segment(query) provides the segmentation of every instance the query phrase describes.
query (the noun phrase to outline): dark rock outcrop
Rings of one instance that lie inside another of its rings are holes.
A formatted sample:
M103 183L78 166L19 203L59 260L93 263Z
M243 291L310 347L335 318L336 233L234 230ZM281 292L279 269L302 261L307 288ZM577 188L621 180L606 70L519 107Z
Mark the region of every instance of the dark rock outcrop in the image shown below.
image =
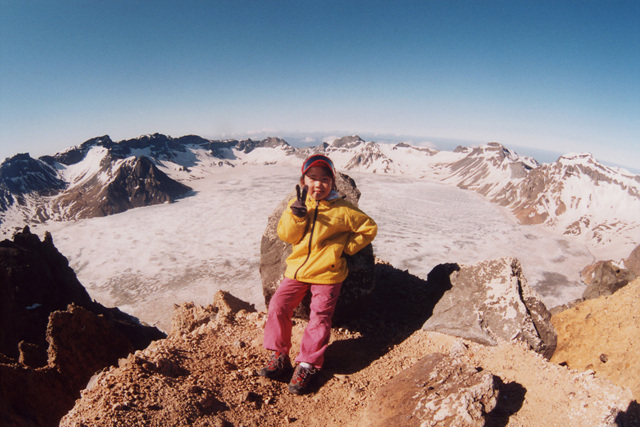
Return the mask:
M76 186L62 194L53 201L51 211L53 215L62 219L75 219L96 217L115 214L134 208L172 202L176 199L188 193L191 188L170 178L156 167L151 160L145 157L126 159L113 170L113 159L108 156L103 159L101 172L88 179L81 185ZM107 183L101 183L100 175L112 177Z
M638 245L631 253L625 261L625 267L637 276L640 276L640 245Z
M454 357L435 353L424 357L413 366L397 375L380 389L370 404L367 412L359 424L363 426L389 426L393 425L412 426L434 425L443 426L485 426L485 415L496 407L498 396L498 388L493 375L489 372L464 363Z
M144 348L152 341L166 336L158 329L140 324L136 319L114 308L107 308L93 301L76 277L66 258L57 251L48 233L43 241L26 229L15 235L13 241L6 240L0 243L0 415L0 425L53 426L71 408L92 375L135 350Z
M53 244L51 236L47 234L43 242L26 227L23 232L16 233L12 241L6 240L0 242L0 319L0 353L13 358L18 358L18 344L23 341L36 345L46 355L46 330L50 313L59 310L65 310L70 303L85 307L93 307L94 303L84 288L79 282L65 257L59 253Z
M604 296L609 296L627 285L640 275L640 244L632 252L622 263L611 260L600 260L583 268L580 274L582 280L587 286L581 298L576 299L550 309L551 314L555 315L564 311L570 309L583 302L590 299L594 299Z
M56 171L45 162L31 158L29 154L23 153L7 159L0 166L0 183L4 184L9 191L16 195L22 195L31 192L45 195L52 194L66 187L66 183L58 177Z
M349 270L349 275L343 284L340 297L337 304L333 319L334 324L339 324L358 317L366 308L375 284L375 261L371 244L352 256L346 256ZM281 241L277 235L277 226L280 218L289 201L296 195L293 191L282 201L269 218L267 227L261 241L260 271L264 296L267 307L272 296L281 282L286 266L286 259L291 252L291 245ZM346 175L338 173L336 184L339 193L356 206L360 197L360 193L356 186L355 181ZM301 304L294 312L295 317L307 319L309 314L310 295L307 295Z
M534 291L529 287L518 260L513 258L503 258L495 260L482 262L473 266L462 266L450 276L451 289L447 291L435 307L432 316L425 323L422 329L439 332L468 339L486 345L497 345L499 340L505 341L518 340L526 342L532 349L548 358L552 355L556 345L556 335L550 321L551 315Z
M583 293L582 300L597 298L601 296L606 296L612 294L632 281L638 275L630 270L619 266L614 261L609 260L605 261L599 261L584 268L581 272L581 279L588 285Z

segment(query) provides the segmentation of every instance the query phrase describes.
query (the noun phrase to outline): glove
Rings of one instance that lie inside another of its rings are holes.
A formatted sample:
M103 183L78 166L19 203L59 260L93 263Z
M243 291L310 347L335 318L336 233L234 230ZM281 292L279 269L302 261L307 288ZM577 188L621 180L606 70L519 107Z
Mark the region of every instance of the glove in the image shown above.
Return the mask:
M308 186L305 185L301 190L300 186L296 184L297 199L290 207L293 214L298 217L303 217L307 215L306 199L308 191Z

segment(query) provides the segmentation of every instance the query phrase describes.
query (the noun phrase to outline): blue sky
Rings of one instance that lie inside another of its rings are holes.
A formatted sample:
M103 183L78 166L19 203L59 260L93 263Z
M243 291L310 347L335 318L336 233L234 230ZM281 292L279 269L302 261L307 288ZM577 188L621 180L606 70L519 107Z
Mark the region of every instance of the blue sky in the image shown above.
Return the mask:
M446 142L474 145L496 140L508 147L525 147L556 152L591 152L602 161L640 170L640 1L459 1L455 0L391 1L264 1L62 0L56 1L0 0L0 159L24 151L36 156L58 152L96 136L109 134L115 141L155 132L176 136L194 133L205 137L246 136L310 136L359 134L370 140L404 140L415 143Z

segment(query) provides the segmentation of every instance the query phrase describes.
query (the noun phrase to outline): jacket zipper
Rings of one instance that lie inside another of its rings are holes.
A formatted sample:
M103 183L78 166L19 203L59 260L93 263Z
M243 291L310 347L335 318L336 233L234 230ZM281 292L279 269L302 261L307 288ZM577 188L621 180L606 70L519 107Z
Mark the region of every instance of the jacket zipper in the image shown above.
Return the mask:
M318 209L320 201L318 200L317 200L313 219L310 234L308 246L308 253L303 263L299 266L294 275L294 280L297 280L297 276L299 271L306 263L309 260L311 252L312 242L313 235L317 218L318 213Z

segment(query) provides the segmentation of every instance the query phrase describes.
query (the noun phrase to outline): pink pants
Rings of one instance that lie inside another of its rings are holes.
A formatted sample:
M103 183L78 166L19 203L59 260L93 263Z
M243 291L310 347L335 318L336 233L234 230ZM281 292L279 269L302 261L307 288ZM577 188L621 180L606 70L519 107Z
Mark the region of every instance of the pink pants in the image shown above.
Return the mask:
M342 283L327 285L304 283L296 280L284 278L269 303L268 316L264 333L264 347L269 350L274 350L288 355L291 348L292 313L302 300L309 289L311 290L310 317L302 338L300 352L296 359L297 362L306 362L317 368L321 368L324 361L324 354L329 341L331 330L331 319L335 309Z

